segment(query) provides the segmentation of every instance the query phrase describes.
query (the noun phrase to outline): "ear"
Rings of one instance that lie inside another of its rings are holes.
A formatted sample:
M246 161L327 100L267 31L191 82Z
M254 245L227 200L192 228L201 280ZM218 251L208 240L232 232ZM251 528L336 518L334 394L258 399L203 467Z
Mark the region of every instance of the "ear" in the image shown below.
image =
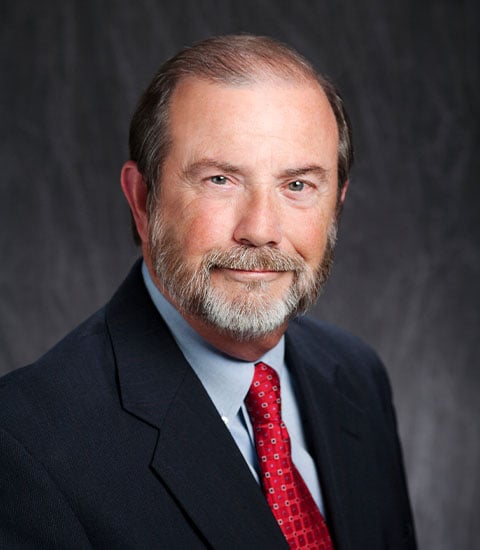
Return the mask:
M123 166L121 172L121 184L123 192L129 204L135 223L137 231L143 244L147 241L147 214L146 210L147 194L147 187L142 174L139 171L137 165L134 161L129 160Z

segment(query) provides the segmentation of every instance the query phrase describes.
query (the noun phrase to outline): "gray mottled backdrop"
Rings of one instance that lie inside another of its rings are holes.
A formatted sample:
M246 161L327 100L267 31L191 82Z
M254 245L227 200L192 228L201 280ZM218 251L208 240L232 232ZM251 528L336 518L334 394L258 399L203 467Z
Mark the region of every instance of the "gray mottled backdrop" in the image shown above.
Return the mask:
M130 241L128 212L118 184L119 168L127 156L127 129L135 101L160 63L182 46L212 34L243 31L273 35L295 46L338 83L349 107L355 130L357 159L343 221L334 275L314 314L348 328L374 345L386 362L393 383L419 539L423 550L465 550L478 548L480 497L480 371L479 367L480 307L478 99L479 79L479 11L474 1L280 0L162 0L2 1L0 9L1 126L0 239L0 372L6 372L33 360L109 297L138 253Z

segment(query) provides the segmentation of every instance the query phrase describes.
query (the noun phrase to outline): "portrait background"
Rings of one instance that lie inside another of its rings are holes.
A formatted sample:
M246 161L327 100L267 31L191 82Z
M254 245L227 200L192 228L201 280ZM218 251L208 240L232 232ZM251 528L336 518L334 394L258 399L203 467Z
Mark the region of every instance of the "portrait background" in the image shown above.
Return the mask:
M477 514L480 509L480 376L479 131L479 10L475 1L298 0L294 1L262 0L138 0L134 2L109 0L20 0L2 3L0 22L1 119L0 246L3 261L0 271L0 374L31 362L109 298L139 253L130 239L128 208L119 187L119 170L127 155L128 124L136 102L161 62L183 46L213 34L249 32L274 36L296 47L337 83L343 95L353 122L356 162L344 211L333 276L312 314L351 330L374 346L386 363L393 386L420 548L442 550L474 548L480 535Z

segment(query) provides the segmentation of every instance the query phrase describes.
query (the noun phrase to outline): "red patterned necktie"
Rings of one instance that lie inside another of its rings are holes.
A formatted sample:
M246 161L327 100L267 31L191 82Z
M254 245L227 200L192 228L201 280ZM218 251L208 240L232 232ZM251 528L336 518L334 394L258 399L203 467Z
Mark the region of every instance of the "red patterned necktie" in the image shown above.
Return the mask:
M256 448L260 465L262 485L269 505L291 549L333 550L332 542L324 519L300 474L292 461L289 435L286 427L281 418L280 384L276 371L261 361L255 365L255 373L245 403L252 422Z

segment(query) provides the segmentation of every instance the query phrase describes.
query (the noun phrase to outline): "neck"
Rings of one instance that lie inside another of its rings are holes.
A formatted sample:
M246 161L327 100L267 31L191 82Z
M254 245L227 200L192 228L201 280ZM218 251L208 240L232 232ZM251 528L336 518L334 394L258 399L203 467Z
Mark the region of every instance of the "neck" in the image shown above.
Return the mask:
M220 332L214 327L209 326L200 320L189 316L180 311L182 315L195 331L213 346L222 352L232 357L242 360L252 362L256 361L271 349L277 345L284 333L287 327L287 322L276 330L258 338L246 340L239 340L224 332Z

